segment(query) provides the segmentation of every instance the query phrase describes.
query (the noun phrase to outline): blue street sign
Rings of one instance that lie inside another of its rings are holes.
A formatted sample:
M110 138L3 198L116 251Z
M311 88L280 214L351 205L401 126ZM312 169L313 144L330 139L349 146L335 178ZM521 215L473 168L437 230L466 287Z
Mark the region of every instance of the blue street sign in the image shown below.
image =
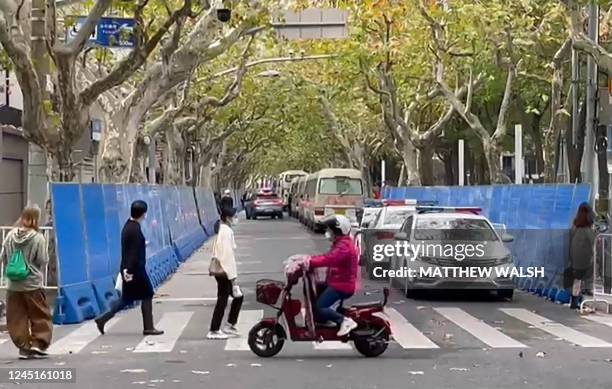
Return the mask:
M133 48L135 45L135 40L133 34L133 30L135 23L134 19L127 18L101 17L90 39L89 44L103 47L122 48ZM67 37L69 41L75 38L78 32L86 20L86 16L78 16L74 25L67 31Z

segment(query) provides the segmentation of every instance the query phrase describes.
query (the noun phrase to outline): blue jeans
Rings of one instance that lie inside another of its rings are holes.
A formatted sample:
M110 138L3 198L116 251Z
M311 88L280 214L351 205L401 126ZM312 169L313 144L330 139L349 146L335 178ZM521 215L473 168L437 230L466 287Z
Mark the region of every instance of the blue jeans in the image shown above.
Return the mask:
M350 298L353 294L344 293L337 290L332 287L328 286L318 298L315 309L315 316L318 322L332 321L340 325L345 317L334 309L330 307L340 300Z

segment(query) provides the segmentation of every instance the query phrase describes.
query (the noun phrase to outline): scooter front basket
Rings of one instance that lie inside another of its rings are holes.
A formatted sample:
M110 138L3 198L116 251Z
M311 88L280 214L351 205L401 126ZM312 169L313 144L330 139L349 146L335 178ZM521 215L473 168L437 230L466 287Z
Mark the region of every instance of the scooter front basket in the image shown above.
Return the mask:
M281 281L265 279L257 280L256 287L256 300L262 304L271 305L275 305L284 288L285 284Z

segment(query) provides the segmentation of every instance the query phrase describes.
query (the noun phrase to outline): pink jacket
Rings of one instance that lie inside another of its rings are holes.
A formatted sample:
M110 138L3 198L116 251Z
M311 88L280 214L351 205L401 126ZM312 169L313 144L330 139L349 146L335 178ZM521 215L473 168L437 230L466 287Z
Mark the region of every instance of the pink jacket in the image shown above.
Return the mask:
M329 267L328 271L327 284L337 290L351 295L355 293L359 268L359 263L358 254L354 242L350 236L343 236L336 238L330 251L326 254L310 257L310 268L325 267Z

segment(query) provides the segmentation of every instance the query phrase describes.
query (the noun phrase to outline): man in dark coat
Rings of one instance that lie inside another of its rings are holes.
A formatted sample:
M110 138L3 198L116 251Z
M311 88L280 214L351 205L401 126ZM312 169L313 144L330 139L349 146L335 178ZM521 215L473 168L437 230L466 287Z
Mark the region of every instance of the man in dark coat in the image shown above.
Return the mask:
M232 197L231 196L231 191L228 189L226 189L223 196L221 200L220 207L222 209L230 209L234 208L234 202Z
M121 263L120 270L123 282L121 299L113 303L110 310L98 317L95 321L100 332L104 335L104 326L120 309L125 304L129 304L140 299L143 322L143 335L162 335L163 331L155 329L153 321L152 302L154 290L146 270L146 243L140 224L144 219L147 211L147 204L143 201L139 200L132 203L131 208L131 216L123 227L121 235Z

